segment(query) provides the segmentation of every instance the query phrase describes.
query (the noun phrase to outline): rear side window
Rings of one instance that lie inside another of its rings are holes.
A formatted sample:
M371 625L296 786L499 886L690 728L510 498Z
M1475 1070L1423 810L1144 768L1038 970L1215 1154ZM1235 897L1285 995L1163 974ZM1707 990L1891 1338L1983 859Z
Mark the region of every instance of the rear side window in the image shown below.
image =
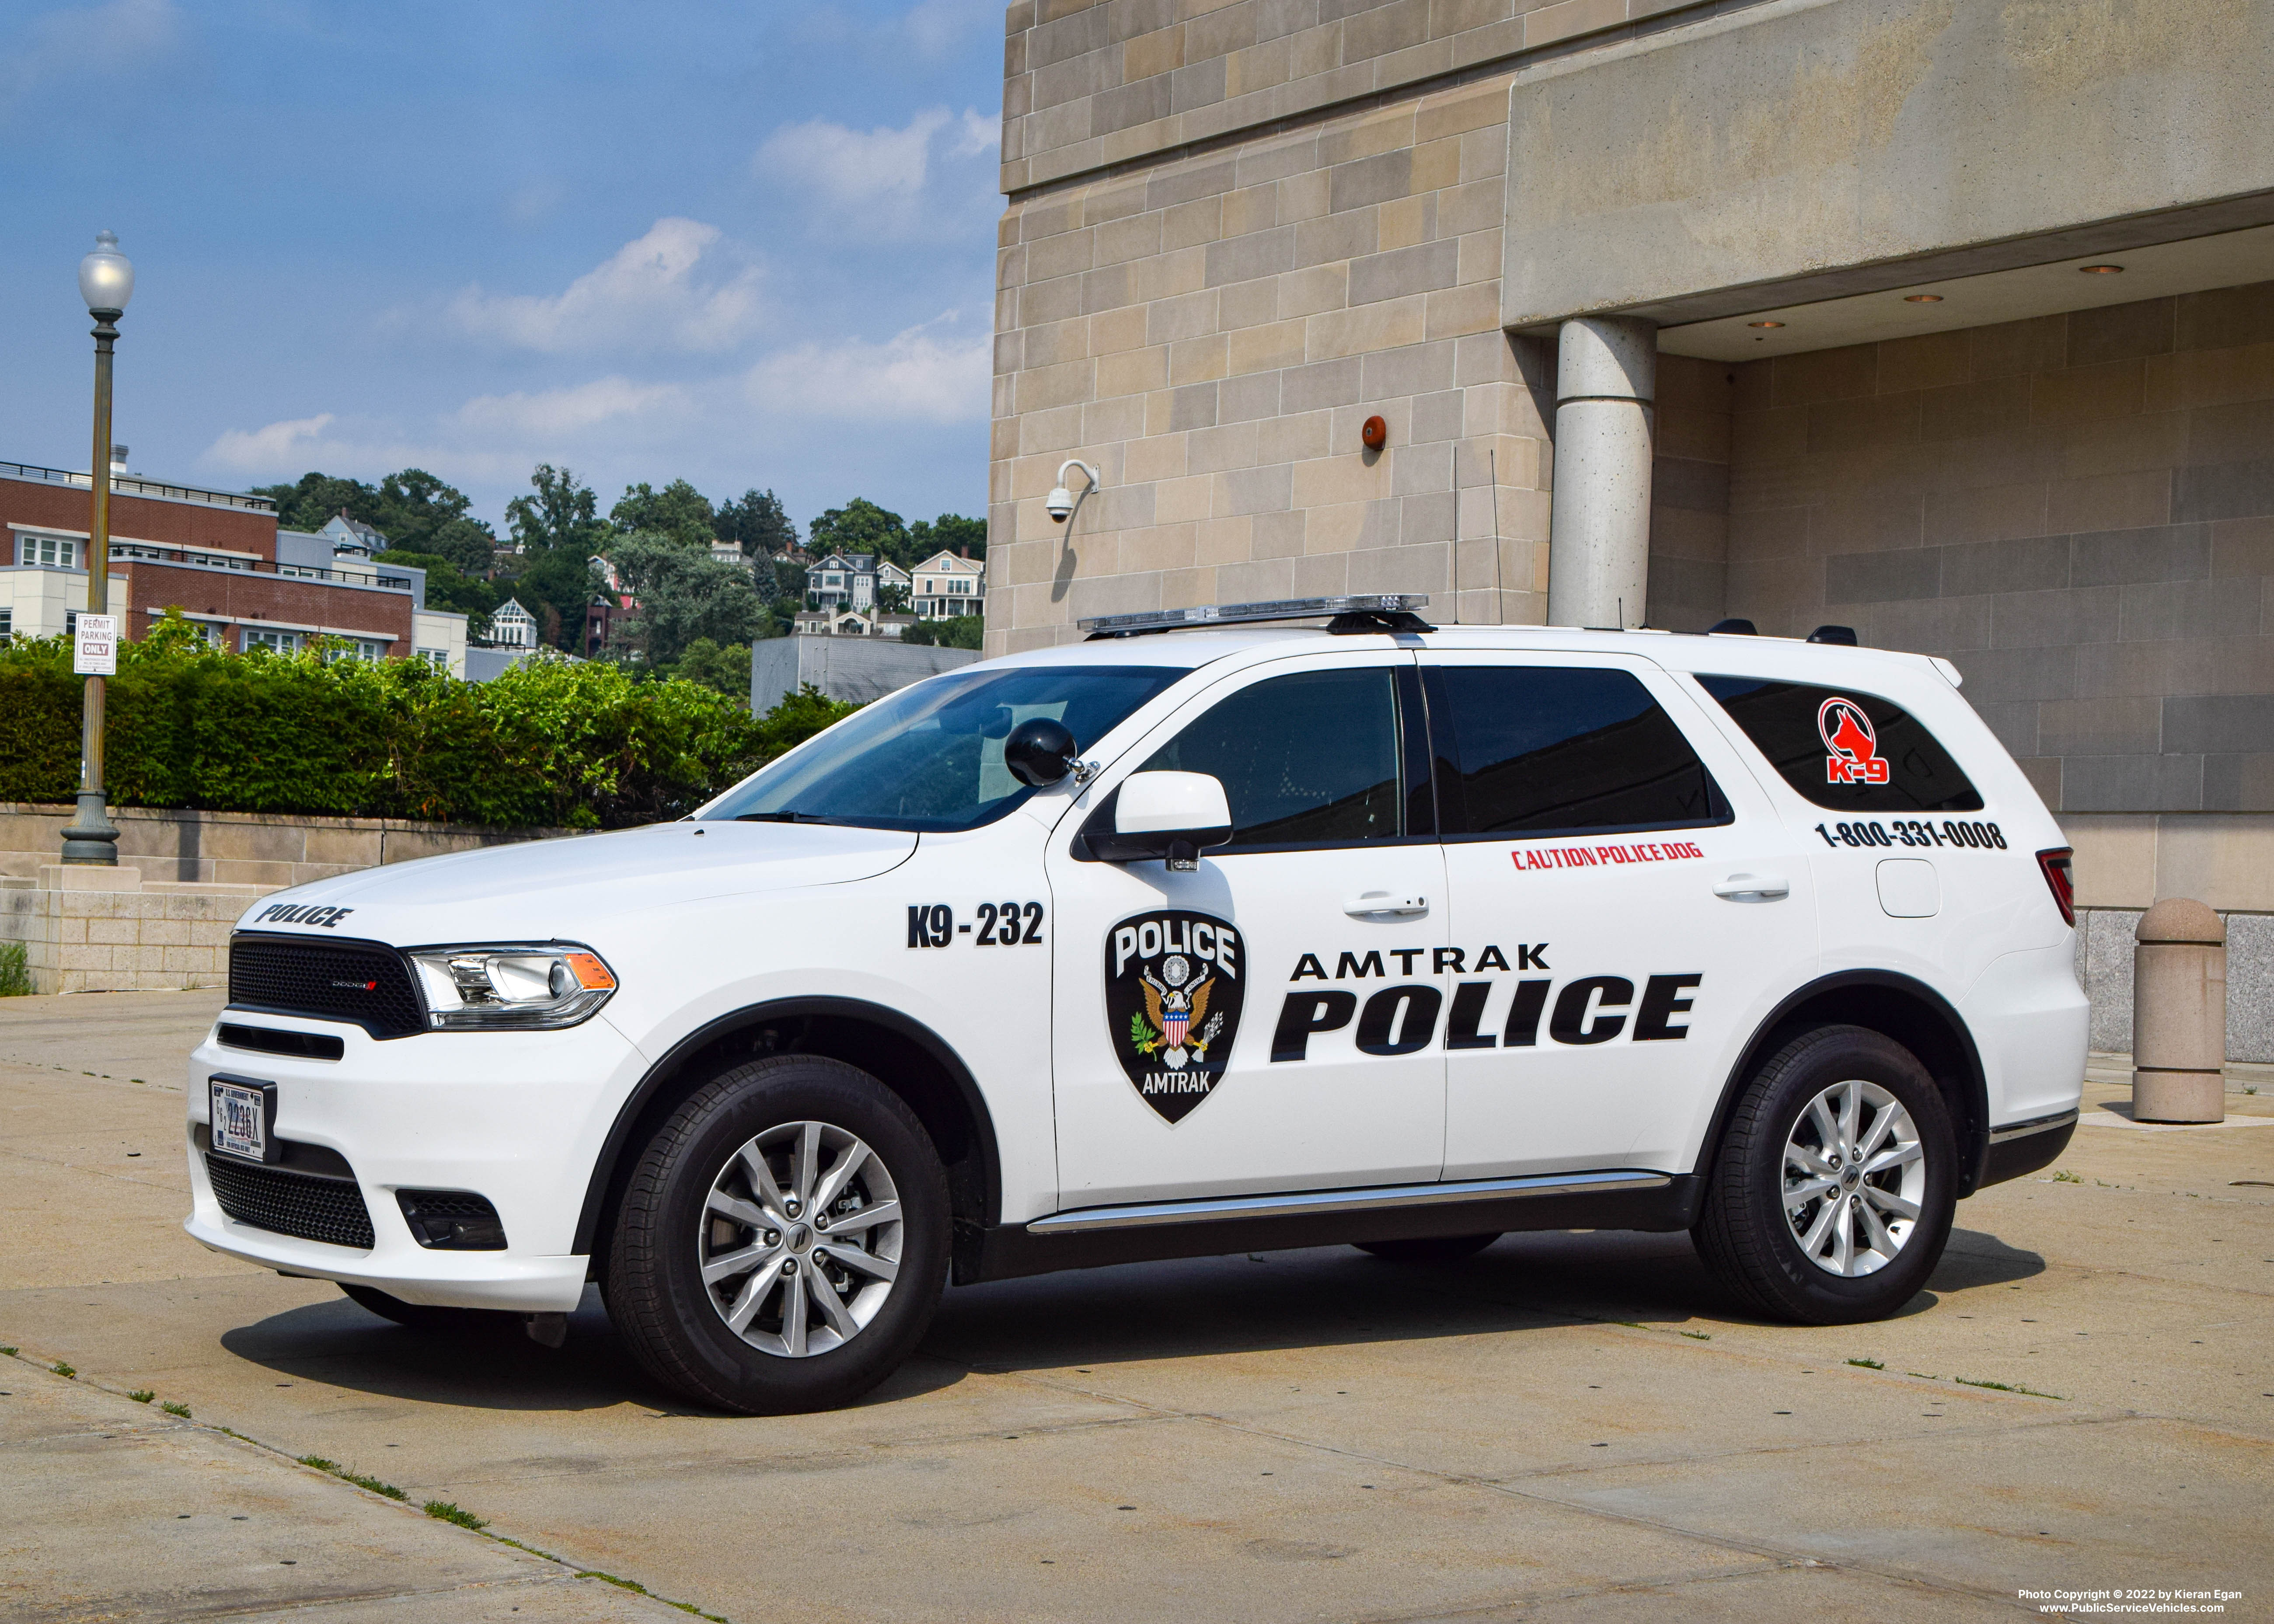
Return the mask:
M1398 838L1403 832L1397 680L1390 668L1374 667L1289 674L1256 683L1225 698L1193 722L1143 764L1143 771L1179 771L1211 774L1223 783L1234 823L1233 848L1332 845Z
M1699 675L1698 680L1792 788L1817 806L1853 813L1961 812L1982 809L1983 800L1949 753L1919 720L1885 698L1856 691L1743 677Z
M1536 666L1444 665L1431 669L1431 729L1441 766L1442 805L1449 837L1501 838L1696 827L1729 821L1726 806L1706 769L1677 727L1634 676L1617 670Z

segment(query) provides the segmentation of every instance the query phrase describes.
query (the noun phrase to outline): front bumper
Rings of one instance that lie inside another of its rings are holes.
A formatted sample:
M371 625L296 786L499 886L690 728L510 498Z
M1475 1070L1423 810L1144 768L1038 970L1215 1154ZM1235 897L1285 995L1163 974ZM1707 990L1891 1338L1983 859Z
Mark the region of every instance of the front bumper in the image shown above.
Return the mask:
M582 1295L590 1261L571 1249L591 1172L616 1112L647 1067L644 1056L601 1015L564 1032L432 1033L379 1042L352 1025L230 1011L224 1021L338 1037L344 1047L340 1061L322 1061L226 1048L212 1034L194 1050L189 1064L187 1151L193 1201L185 1230L207 1248L282 1272L371 1286L412 1303L526 1312L573 1311ZM230 1218L217 1201L195 1131L209 1120L208 1079L217 1073L276 1083L275 1137L345 1158L370 1218L374 1244L367 1250L296 1237ZM403 1218L395 1192L405 1189L469 1191L488 1198L504 1224L506 1249L456 1252L420 1246Z

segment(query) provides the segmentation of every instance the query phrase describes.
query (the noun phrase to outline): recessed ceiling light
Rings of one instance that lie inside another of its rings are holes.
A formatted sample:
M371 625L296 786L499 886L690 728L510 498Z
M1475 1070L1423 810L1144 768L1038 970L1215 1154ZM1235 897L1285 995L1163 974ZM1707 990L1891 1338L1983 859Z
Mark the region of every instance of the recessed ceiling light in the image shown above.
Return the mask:
M2124 269L2123 266L2112 264L2094 264L2080 267L2082 274L2120 274Z
M1758 320L1747 324L1751 328L1780 328L1785 326L1785 322L1775 320Z
M1921 293L1905 297L1905 302L1919 304L1936 303L1943 302L1944 296Z

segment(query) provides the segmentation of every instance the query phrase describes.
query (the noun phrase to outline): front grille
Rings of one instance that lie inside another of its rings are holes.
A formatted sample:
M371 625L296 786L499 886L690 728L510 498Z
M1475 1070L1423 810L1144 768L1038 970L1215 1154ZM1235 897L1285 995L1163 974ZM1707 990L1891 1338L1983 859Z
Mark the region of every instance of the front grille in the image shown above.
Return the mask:
M358 1184L351 1180L317 1177L207 1153L205 1159L210 1182L219 1205L231 1219L253 1227L292 1237L365 1251L375 1246L374 1229Z
M322 942L285 936L240 934L231 939L230 990L231 1005L359 1024L377 1038L400 1037L425 1029L425 1013L408 969L399 953L377 943Z
M249 1026L223 1022L218 1026L218 1041L224 1046L260 1052L331 1061L343 1059L344 1049L343 1041L336 1036Z

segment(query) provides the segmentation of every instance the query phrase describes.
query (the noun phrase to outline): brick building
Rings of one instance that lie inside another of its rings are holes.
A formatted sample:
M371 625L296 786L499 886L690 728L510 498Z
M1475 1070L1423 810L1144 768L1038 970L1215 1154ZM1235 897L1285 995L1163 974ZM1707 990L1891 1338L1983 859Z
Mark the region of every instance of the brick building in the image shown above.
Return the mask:
M425 609L423 571L373 564L366 549L335 554L333 538L279 530L275 505L266 498L165 484L114 472L111 506L110 605L128 639L139 639L167 608L177 608L215 642L235 650L260 646L289 652L320 636L343 639L362 658L423 658L464 675L464 616ZM0 637L64 635L87 603L87 554L91 496L86 474L0 462Z
M1731 616L1784 635L1847 623L1866 642L1946 655L2075 840L2098 1044L2119 1040L2132 920L2158 896L2195 895L2229 915L2235 1016L2274 1058L2274 7L2249 0L2127 0L2123 5L1909 0L1023 0L1008 10L987 621L990 651L1050 645L1089 614L1351 590L1427 591L1438 620L1702 628ZM1103 476L1070 527L1043 511L1059 463L1078 455ZM1360 425L1380 416L1388 444L1367 452Z

